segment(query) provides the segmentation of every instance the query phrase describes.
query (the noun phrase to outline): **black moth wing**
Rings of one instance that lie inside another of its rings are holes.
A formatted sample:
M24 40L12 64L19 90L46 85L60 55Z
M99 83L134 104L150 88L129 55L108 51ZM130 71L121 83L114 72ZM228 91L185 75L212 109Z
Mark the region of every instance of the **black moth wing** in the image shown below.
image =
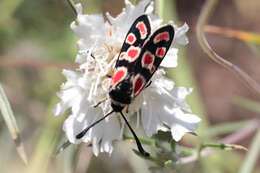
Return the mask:
M131 63L135 60L131 61L132 60L129 61L126 55L128 51L132 49L132 48L141 49L144 43L149 37L151 33L150 18L145 14L138 17L131 26L126 36L119 55L116 63L115 68L122 66L123 66L129 69L127 70L131 72L132 68L133 70L134 63ZM129 41L130 36L131 37L135 39L133 41Z
M148 39L151 33L151 29L149 16L145 15L141 15L141 16L137 18L131 26L127 34L123 44L115 66L115 70L112 77L112 81L110 87L109 95L112 100L122 104L130 104L132 100L131 101L131 96L133 92L132 80L134 76L134 73L137 60L141 52L142 47L147 39Z
M132 98L136 97L142 90L146 85L158 68L168 51L174 38L174 34L175 34L174 28L172 25L168 24L163 26L158 29L148 38L143 47L135 65L133 85L133 93Z

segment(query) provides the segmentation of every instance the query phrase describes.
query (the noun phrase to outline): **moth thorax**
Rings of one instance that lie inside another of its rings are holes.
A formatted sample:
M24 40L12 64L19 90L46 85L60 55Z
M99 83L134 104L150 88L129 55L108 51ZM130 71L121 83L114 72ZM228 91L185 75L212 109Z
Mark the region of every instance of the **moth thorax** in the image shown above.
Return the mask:
M114 103L117 103L126 105L131 103L132 99L133 86L131 81L130 78L125 78L125 79L119 82L116 86L110 88L109 95L112 101L114 101Z
M114 102L114 104L112 100L111 106L115 112L120 112L124 109L125 105L124 107L123 104L119 104Z

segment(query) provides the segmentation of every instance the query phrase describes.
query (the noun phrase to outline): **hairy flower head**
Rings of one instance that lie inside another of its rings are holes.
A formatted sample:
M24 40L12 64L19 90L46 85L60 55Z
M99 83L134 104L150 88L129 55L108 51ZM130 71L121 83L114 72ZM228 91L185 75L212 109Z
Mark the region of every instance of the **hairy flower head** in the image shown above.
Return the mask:
M128 0L125 1L126 7L115 19L107 13L106 15L107 21L105 21L103 16L99 14L93 15L82 14L82 7L80 3L76 5L78 15L76 20L71 24L71 28L79 38L78 43L78 53L76 57L76 61L79 65L79 69L75 71L67 70L62 70L67 80L61 87L61 91L57 95L61 100L55 107L53 111L55 115L63 114L67 109L71 109L71 115L65 120L63 128L68 138L71 143L91 142L93 146L93 151L96 156L101 152L106 152L111 153L113 149L112 141L122 139L124 128L124 123L118 115L112 115L89 130L85 136L80 139L76 139L76 135L80 133L85 128L112 110L111 105L111 101L108 94L111 81L110 77L113 73L116 62L126 35L129 29L136 18L145 13L150 16L152 32L161 25L162 20L153 14L153 3L148 0L143 0L136 6L132 5ZM128 116L136 115L137 119L137 127L139 127L140 121L147 136L151 136L160 130L165 131L170 131L174 140L179 141L186 132L191 132L197 129L200 118L190 113L190 109L185 100L186 96L193 90L189 88L176 87L173 81L165 77L165 73L163 69L158 69L151 79L152 83L148 88L144 89L128 107ZM162 67L177 67L177 61L178 45L184 45L188 43L185 33L188 31L188 27L185 23L181 28L174 25L175 29L175 37L170 49L161 64ZM101 102L96 109L93 106Z

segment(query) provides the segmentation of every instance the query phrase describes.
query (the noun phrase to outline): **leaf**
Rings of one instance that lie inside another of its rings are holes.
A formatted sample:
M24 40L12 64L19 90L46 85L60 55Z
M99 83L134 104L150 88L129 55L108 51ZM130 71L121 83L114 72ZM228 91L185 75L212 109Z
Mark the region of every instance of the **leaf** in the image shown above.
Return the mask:
M181 154L182 157L186 157L196 154L196 153L195 149L190 148L182 147Z
M172 160L168 160L164 162L164 166L168 166L167 167L172 165L173 163L173 161Z

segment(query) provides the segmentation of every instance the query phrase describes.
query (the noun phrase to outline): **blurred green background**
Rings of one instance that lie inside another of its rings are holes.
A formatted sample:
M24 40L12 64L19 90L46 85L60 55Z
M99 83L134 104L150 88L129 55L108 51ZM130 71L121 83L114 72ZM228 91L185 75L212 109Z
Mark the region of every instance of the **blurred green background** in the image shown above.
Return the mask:
M28 158L29 165L25 166L16 151L14 142L2 117L0 119L0 172L69 172L124 172L128 173L135 172L150 172L148 168L154 164L149 161L144 160L131 152L135 145L127 142L116 142L114 151L110 157L106 154L102 154L98 157L92 156L92 149L85 145L69 147L55 158L52 154L65 140L62 128L62 123L66 116L54 117L51 111L54 105L59 101L56 94L61 84L65 79L61 73L62 69L74 69L78 66L73 64L77 50L76 44L77 38L70 28L70 23L74 20L75 16L68 3L64 0L0 0L0 82L6 93L14 113ZM190 42L181 52L178 69L169 70L169 76L174 78L178 85L195 88L194 94L188 100L194 112L203 118L203 122L197 132L199 137L187 136L181 141L181 145L194 148L203 142L215 142L236 131L249 126L252 121L259 122L259 96L249 90L232 74L220 66L211 61L201 49L195 36L195 29L198 16L205 1L201 0L192 1L188 0L167 0L170 12L165 9L164 13L171 15L170 19L176 18L177 25L186 22L190 27L188 35ZM260 25L259 18L260 0L230 0L228 1L219 1L210 21L210 25L251 32L260 33ZM206 35L211 45L217 53L248 72L256 81L260 82L259 43L251 43L247 40L240 40L235 37L226 37L224 33L215 35L212 31L208 31ZM248 157L247 153L243 151L222 151L218 149L214 154L202 158L198 161L183 165L176 165L175 169L167 168L163 169L158 172L175 172L186 173L190 172L231 173L240 172ZM84 12L89 14L110 12L113 16L119 14L124 6L124 0L85 0L80 2L84 5ZM253 131L244 138L235 143L248 147L252 144L255 135ZM260 173L260 162L256 159L249 161L254 167L252 172ZM256 141L256 147L260 145L259 136ZM259 147L254 152L259 151Z

